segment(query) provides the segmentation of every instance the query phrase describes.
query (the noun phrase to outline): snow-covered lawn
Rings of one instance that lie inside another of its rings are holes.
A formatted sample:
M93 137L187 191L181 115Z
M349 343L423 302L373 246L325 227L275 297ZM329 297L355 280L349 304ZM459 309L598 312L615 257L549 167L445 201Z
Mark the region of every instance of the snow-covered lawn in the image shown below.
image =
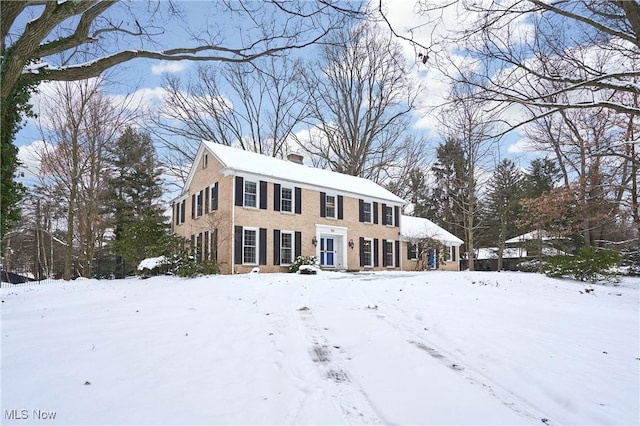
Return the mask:
M639 424L640 390L639 280L627 279L617 286L588 285L568 280L553 280L537 274L511 273L430 272L361 274L325 273L314 276L289 274L256 274L183 279L162 276L145 280L81 281L2 289L1 392L2 424L523 424Z

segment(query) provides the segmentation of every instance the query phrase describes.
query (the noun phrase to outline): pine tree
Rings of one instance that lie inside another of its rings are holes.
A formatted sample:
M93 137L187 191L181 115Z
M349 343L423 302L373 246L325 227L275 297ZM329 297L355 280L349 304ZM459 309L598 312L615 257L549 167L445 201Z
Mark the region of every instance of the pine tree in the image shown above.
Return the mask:
M520 216L521 207L519 203L523 194L523 174L512 160L505 159L498 164L495 169L489 187L489 191L487 195L487 221L490 227L489 232L498 243L498 270L502 269L503 254L505 246L506 239L515 235L518 231L517 223Z
M162 213L160 198L162 191L159 163L156 158L156 153L149 134L140 133L128 127L116 143L111 155L113 169L108 182L108 193L106 203L111 214L114 233L114 241L112 252L130 262L136 263L146 257L162 254L162 242L168 227Z
M532 160L530 168L524 178L524 189L526 198L536 198L543 194L549 193L554 187L561 177L561 172L555 161L547 158L540 158Z
M460 237L465 235L464 217L463 209L466 204L466 187L468 166L460 142L454 139L450 139L437 148L437 162L433 167L435 182L432 193L430 210L436 212L433 218L434 222L448 230L455 235Z

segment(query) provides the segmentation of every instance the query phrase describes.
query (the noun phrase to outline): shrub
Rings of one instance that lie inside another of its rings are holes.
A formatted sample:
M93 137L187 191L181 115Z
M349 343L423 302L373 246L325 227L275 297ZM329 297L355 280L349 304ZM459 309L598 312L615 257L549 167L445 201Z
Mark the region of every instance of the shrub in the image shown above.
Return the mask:
M307 265L318 266L318 258L314 256L298 256L289 267L289 272L295 273L299 271L301 265Z
M200 275L210 275L219 273L219 266L215 263L206 261L202 262L197 262L191 259L190 261L184 262L177 266L174 271L177 276L184 277L194 277Z
M578 280L595 282L601 279L606 279L610 274L609 269L616 265L620 262L620 255L615 252L607 250L601 250L599 251L592 247L584 247L579 250L578 255L562 255L549 257L543 267L545 274L552 277L570 276Z

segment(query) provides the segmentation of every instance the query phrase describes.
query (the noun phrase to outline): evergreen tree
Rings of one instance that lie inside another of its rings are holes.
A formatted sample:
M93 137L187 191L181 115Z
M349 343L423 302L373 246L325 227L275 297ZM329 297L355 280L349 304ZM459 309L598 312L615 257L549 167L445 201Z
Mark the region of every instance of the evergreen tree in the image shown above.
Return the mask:
M520 216L521 207L519 203L523 193L523 174L512 160L505 159L498 164L495 169L489 187L489 191L487 195L487 216L486 220L489 226L489 233L497 243L498 247L498 270L502 269L503 254L505 246L505 240L512 237L518 233L517 223Z
M437 162L433 167L435 182L430 201L431 205L426 209L435 212L432 220L458 237L464 237L465 233L463 208L466 204L466 187L468 166L460 142L454 139L449 139L437 148Z
M432 220L436 217L436 206L430 200L431 195L425 179L425 174L420 168L414 168L409 173L409 191L410 201L413 206L413 216L425 218Z
M156 157L155 149L148 134L138 132L128 127L119 139L111 153L113 169L108 182L107 206L112 216L114 236L113 252L130 262L136 263L146 257L159 255L163 253L162 242L168 228L159 199L162 193L159 164Z
M539 158L533 160L531 163L530 168L524 178L524 190L526 198L535 198L548 193L552 190L561 177L561 172L555 161L547 158Z

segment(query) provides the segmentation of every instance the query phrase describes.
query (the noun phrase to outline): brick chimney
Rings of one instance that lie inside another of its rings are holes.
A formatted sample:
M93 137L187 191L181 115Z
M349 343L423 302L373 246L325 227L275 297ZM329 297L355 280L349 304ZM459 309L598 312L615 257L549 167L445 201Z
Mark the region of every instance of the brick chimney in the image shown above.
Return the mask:
M287 159L292 162L300 164L303 164L303 159L305 158L301 155L296 153L290 153L287 155Z

